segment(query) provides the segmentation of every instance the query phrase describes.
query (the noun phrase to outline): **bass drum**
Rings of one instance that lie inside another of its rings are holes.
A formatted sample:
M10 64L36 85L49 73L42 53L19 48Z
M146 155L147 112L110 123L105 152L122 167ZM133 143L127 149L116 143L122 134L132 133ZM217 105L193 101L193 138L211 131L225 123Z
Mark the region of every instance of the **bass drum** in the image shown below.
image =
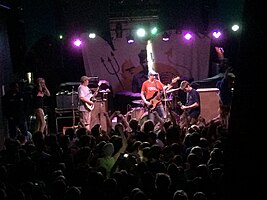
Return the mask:
M135 107L137 108L133 108L130 112L131 112L131 119L135 118L136 119L139 121L141 119L145 112L145 109L141 107Z
M144 112L144 113L139 121L139 124L142 128L142 126L146 120L147 121L149 119L148 112Z

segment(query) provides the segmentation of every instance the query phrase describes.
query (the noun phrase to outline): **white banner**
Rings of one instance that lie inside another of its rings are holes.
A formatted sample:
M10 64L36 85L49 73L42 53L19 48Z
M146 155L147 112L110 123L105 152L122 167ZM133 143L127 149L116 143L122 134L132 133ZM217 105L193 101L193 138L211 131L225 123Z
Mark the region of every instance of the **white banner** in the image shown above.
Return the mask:
M83 34L83 55L85 70L87 76L98 76L100 80L107 80L113 88L114 95L117 91L127 90L131 91L132 79L135 74L142 70L142 68L140 64L138 55L141 50L146 50L146 42L137 41L131 44L127 43L126 38L118 38L113 40L115 50L113 50L105 40L98 36L94 39L90 39L87 34ZM186 41L181 34L170 34L170 40L166 42L163 41L161 36L159 33L158 37L151 39L152 49L153 53L150 55L154 62L153 69L160 74L161 80L165 83L170 82L173 77L178 75L187 79L191 79L196 81L208 78L210 53L210 46L211 40L206 37L199 37L195 35L193 39L189 41Z

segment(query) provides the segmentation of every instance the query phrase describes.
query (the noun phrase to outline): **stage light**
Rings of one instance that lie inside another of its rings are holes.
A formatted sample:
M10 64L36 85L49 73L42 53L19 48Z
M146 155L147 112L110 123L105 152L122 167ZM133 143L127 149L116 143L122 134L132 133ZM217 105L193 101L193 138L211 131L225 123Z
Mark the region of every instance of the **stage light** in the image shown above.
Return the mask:
M59 35L59 39L63 39L63 35Z
M168 41L169 39L169 34L166 32L164 32L162 36L162 40L164 41Z
M75 39L73 43L76 47L77 47L81 46L82 42L80 39Z
M151 30L151 34L154 35L158 32L158 31L157 27L153 27Z
M93 39L97 36L96 35L95 33L89 33L89 38Z
M239 26L237 25L233 25L232 28L233 31L235 32L239 30Z
M216 39L220 38L222 34L221 33L220 31L214 31L212 35L214 35L212 36L216 38Z
M128 44L134 43L134 39L132 35L130 34L126 37L128 43L130 43Z
M137 36L139 37L143 37L147 34L146 33L145 29L141 28L139 28L136 32Z
M187 40L191 40L192 38L192 34L188 32L184 34L184 38Z

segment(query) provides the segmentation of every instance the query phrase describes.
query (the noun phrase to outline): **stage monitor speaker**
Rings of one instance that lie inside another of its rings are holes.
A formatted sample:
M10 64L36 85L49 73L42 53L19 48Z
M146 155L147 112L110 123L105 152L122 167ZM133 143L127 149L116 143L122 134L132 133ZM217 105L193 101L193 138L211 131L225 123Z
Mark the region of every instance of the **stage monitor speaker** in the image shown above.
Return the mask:
M219 109L219 89L217 88L200 88L202 89L197 89L200 95L201 107L201 115L206 121L207 122L219 115Z

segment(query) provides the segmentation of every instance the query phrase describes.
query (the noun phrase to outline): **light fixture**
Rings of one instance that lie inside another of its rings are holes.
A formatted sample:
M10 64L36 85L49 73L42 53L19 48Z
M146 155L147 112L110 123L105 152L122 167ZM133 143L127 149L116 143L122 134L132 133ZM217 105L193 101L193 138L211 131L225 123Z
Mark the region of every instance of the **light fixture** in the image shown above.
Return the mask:
M217 39L221 37L221 35L222 35L220 31L215 31L212 33L213 37Z
M96 34L92 32L90 33L88 34L90 35L88 35L90 39L94 39L96 36Z
M162 36L162 40L164 41L168 41L170 36L169 35L167 32L164 32Z
M128 44L134 43L134 39L132 35L130 34L126 37L128 43L130 43Z
M80 39L75 39L73 42L74 46L79 47L81 46L82 42Z
M116 32L116 38L122 38L122 25L119 21L117 24L116 22L115 34Z
M187 32L184 34L184 38L187 40L191 40L192 38L193 37L191 32Z

